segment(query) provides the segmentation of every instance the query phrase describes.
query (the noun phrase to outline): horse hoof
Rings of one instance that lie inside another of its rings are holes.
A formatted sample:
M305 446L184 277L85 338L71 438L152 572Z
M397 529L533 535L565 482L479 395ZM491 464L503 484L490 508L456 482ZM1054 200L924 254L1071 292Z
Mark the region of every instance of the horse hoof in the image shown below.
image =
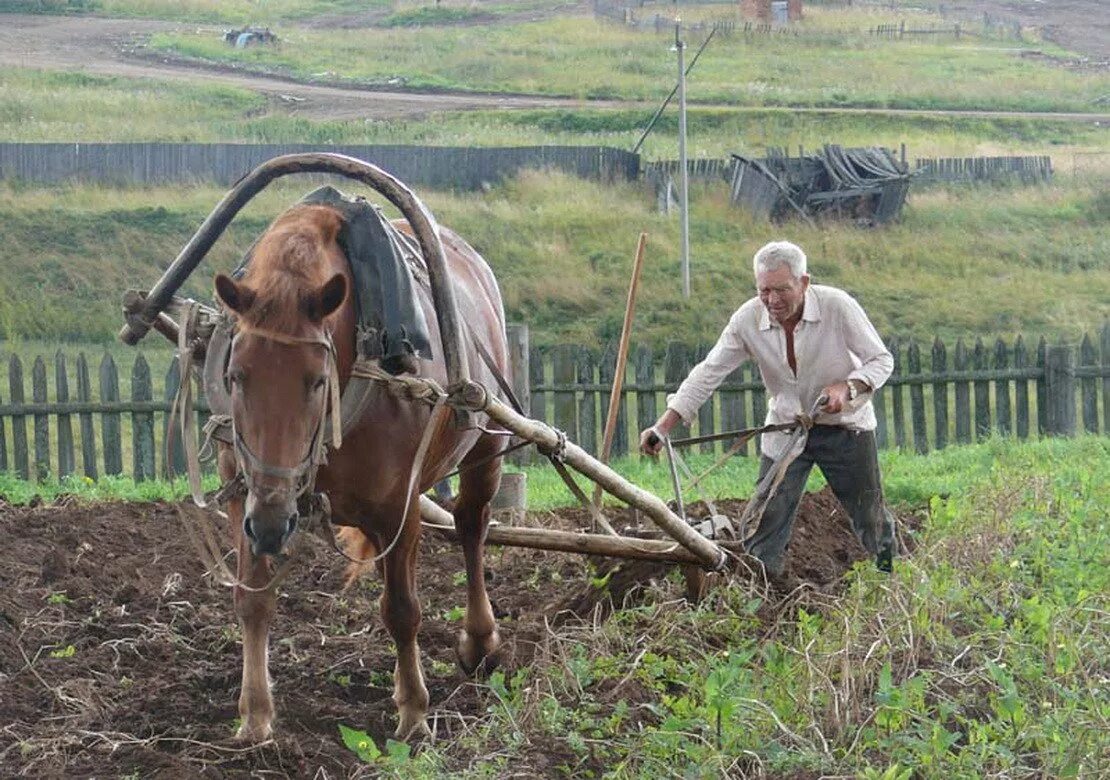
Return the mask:
M500 638L496 630L485 637L483 641L479 641L463 630L459 636L456 646L456 658L459 666L466 676L485 678L499 666L500 661L497 651L500 645Z
M270 722L260 723L252 723L249 721L244 721L237 730L235 738L238 742L246 744L255 744L267 741L273 736L273 730Z
M424 714L410 714L400 713L398 726L394 733L394 737L400 741L408 743L416 742L426 739L430 739L432 735Z

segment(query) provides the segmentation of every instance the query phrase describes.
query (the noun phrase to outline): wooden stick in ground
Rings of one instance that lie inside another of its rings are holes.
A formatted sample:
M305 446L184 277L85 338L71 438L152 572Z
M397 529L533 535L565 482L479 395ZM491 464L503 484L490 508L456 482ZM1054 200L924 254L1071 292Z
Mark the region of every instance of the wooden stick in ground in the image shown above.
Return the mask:
M639 560L649 560L698 567L705 565L694 555L673 541L579 533L544 529L491 525L488 529L485 543L496 545ZM420 506L425 527L453 541L459 540L453 524L453 516L423 495ZM742 552L742 546L735 544L735 552ZM729 547L734 543L724 542L722 546Z
M577 471L597 483L609 493L644 512L663 531L696 556L701 565L711 570L721 569L727 557L721 547L703 536L674 514L659 497L634 485L545 423L523 416L493 396L480 383L466 382L452 397L452 404L474 411L484 412L493 420L511 432L523 437L552 452Z
M641 231L637 247L619 344L615 370L604 432L600 461L604 464L608 462L615 431L616 421L623 384L636 299L643 261L647 233ZM601 505L602 487L598 483L593 494L593 502L595 506Z

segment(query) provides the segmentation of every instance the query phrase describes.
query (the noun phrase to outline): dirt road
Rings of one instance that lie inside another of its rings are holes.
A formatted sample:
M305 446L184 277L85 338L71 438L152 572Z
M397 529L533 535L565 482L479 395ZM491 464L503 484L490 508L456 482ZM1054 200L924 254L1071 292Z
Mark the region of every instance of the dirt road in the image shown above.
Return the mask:
M181 29L180 23L140 20L0 14L0 65L85 72L92 74L151 79L202 81L246 88L273 97L276 110L314 120L334 120L413 118L435 112L486 109L586 108L655 108L654 102L595 101L530 95L508 95L476 93L395 91L322 84L307 84L276 76L134 55L135 43L154 32ZM1110 113L1023 113L992 111L964 111L825 108L807 109L751 107L738 110L868 114L1036 118L1110 123Z

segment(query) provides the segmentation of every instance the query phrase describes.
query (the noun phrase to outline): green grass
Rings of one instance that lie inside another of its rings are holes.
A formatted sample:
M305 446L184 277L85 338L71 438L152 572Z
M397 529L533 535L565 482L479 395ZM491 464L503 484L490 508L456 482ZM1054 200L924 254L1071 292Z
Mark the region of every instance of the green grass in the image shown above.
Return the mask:
M567 144L595 144L630 149L637 141L654 109L487 111L439 114L414 120L328 122L309 120L287 114L287 106L243 89L222 86L5 68L0 69L0 138L8 141L51 142L121 142L136 141L194 142L399 143L471 146ZM970 156L978 154L1042 153L1049 148L1066 167L1075 151L1110 150L1110 134L1096 125L1046 120L986 119L968 117L872 116L846 114L798 114L776 109L692 109L687 120L691 156L724 156L731 152L762 154L765 146L816 147L830 141L847 145L907 144L909 156ZM647 158L677 157L677 114L673 109L665 113L641 150Z
M325 31L285 29L279 46L235 50L206 34L156 34L150 42L154 50L304 78L378 85L402 83L409 87L564 95L584 98L661 99L673 86L674 60L666 37L640 33L588 17L561 17L534 23L448 29ZM689 100L753 106L826 106L1048 110L1091 110L1095 99L1106 93L1110 77L1096 73L1075 73L1018 57L1013 46L989 41L899 42L895 45L860 35L800 39L733 36L712 43L689 80Z
M846 288L859 298L882 333L919 339L1015 335L1073 339L1110 317L1110 203L1099 187L1073 184L1017 189L934 190L913 196L902 223L880 230L863 230L841 224L813 228L795 223L777 227L753 221L729 206L723 188L695 189L692 202L692 299L683 300L677 275L678 221L654 212L652 196L633 186L607 187L560 175L529 173L484 193L422 193L441 222L458 230L490 261L500 281L510 320L529 323L535 343L601 343L619 335L632 253L639 230L650 233L635 326L635 340L661 345L668 340L713 341L732 310L751 295L750 256L767 240L787 235L809 251L813 280ZM81 186L47 189L0 187L0 262L7 271L0 280L0 338L100 341L112 338L120 324L118 302L124 288L151 285L223 193L216 188L117 189ZM275 185L251 204L187 284L186 293L208 299L214 271L228 268L275 214L296 200L309 184Z

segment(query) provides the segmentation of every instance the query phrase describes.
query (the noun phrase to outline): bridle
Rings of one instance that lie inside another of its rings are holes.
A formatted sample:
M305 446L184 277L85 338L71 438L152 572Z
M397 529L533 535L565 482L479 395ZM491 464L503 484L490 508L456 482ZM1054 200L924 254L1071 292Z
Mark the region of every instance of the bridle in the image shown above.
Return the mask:
M256 493L256 481L259 476L271 477L296 483L291 499L295 500L314 489L317 469L326 462L325 449L325 425L330 409L331 419L331 447L338 450L342 443L342 433L340 419L340 399L337 352L331 334L325 331L322 335L304 337L294 336L260 328L237 327L231 347L241 335L250 335L289 345L305 344L323 346L326 350L327 369L326 390L327 397L315 426L307 452L298 464L292 467L275 466L259 458L249 447L238 431L233 408L231 412L232 445L236 458L238 471L247 490ZM263 498L270 499L276 496L284 497L285 489L274 489L267 492ZM225 370L225 384L230 382Z

